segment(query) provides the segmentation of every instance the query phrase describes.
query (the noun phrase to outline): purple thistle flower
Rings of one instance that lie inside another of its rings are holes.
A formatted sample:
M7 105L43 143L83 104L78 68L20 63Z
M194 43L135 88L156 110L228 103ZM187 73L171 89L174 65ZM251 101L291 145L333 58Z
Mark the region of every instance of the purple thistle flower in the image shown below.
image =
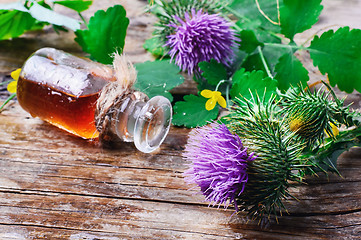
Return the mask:
M237 212L238 210L237 204L235 198L242 193L248 180L247 167L248 162L253 161L256 157L254 153L248 154L246 149L243 145L238 135L233 135L224 124L215 124L192 130L190 134L183 156L188 160L192 162L189 169L184 173L185 179L188 183L196 183L200 187L202 192L206 197L207 201L213 202L213 205L218 204L224 204L226 209L233 201Z
M165 45L172 49L169 51L172 61L175 57L175 62L183 71L188 70L188 74L192 74L194 70L198 69L198 63L205 61L210 61L212 58L221 63L228 65L234 55L232 48L238 45L234 42L239 39L235 37L234 30L229 27L233 24L229 22L217 14L212 14L204 13L200 9L197 13L193 8L190 14L185 12L184 21L178 16L174 16L172 17L178 21L177 23L173 22L167 26L174 28L174 34L167 36L168 40Z

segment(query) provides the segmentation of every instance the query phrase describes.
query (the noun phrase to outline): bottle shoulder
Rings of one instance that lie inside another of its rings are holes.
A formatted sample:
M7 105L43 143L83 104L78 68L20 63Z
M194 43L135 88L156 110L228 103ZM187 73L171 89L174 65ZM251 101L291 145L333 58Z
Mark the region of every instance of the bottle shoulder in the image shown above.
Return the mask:
M77 97L96 93L100 91L109 81L113 81L114 69L110 66L100 64L68 54L62 51L49 48L41 49L28 58L24 65L20 76L30 81L49 86L70 95L77 96Z

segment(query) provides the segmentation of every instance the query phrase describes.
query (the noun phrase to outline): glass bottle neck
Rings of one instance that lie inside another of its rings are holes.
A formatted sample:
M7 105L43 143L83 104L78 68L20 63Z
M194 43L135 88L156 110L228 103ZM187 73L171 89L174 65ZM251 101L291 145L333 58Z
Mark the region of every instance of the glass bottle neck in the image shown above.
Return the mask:
M164 140L168 133L172 117L172 108L169 100L161 96L154 97L148 101L147 96L143 93L135 91L125 98L120 108L115 111L118 111L117 117L113 120L112 125L113 130L118 136L118 137L124 141L131 142L133 141L138 150L148 153L154 151Z

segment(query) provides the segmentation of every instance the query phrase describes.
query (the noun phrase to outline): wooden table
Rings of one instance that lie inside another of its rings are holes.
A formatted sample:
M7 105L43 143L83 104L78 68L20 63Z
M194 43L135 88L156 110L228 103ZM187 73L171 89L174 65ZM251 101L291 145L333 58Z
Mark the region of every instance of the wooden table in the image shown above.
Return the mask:
M256 222L248 221L244 214L233 215L234 209L230 208L226 210L209 207L202 196L197 194L197 189L189 190L190 186L185 185L182 173L188 168L181 156L189 130L172 127L167 138L159 151L151 154L140 153L130 144L125 144L119 149L103 149L94 141L86 141L70 135L38 119L31 118L15 101L0 114L0 239L202 239L356 239L361 237L361 148L355 148L342 155L339 160L339 168L342 178L332 175L328 177L322 176L307 179L307 185L302 185L290 190L300 201L290 200L285 203L290 214L279 218L278 224L273 220L265 226L261 227ZM74 42L72 33L57 35L51 30L26 34L23 38L0 42L0 81L8 80L10 71L20 66L30 53L43 46L51 46L81 55L81 50ZM154 17L141 13L146 1L102 1L98 0L84 16L89 17L96 9L119 3L126 7L131 24L129 28L125 52L130 56L133 62L144 61L152 57L141 48L142 43L150 34ZM337 23L361 28L361 0L346 1L336 0L324 1L325 8L320 21L313 29L320 29ZM299 42L313 34L314 30L298 36ZM6 98L6 92L3 88L0 92L1 101ZM353 99L359 99L359 94L352 94Z

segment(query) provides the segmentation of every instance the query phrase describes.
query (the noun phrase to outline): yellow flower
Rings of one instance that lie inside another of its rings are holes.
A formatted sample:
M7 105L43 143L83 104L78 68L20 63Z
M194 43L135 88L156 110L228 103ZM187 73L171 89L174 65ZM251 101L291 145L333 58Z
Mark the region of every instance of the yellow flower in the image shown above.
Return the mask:
M206 98L211 98L205 103L206 110L210 111L211 110L215 107L217 102L221 107L226 108L227 104L226 105L226 101L221 94L222 93L218 91L204 90L201 92L201 96L205 97Z
M339 130L336 125L331 122L330 123L332 130L332 132L333 136L329 136L331 135L326 132L328 131L325 131L326 135L329 137L335 137L339 134Z
M15 80L11 82L10 82L7 87L7 90L11 93L16 93L17 85L17 81L18 81L21 70L21 68L20 68L16 70L11 73L11 77Z

